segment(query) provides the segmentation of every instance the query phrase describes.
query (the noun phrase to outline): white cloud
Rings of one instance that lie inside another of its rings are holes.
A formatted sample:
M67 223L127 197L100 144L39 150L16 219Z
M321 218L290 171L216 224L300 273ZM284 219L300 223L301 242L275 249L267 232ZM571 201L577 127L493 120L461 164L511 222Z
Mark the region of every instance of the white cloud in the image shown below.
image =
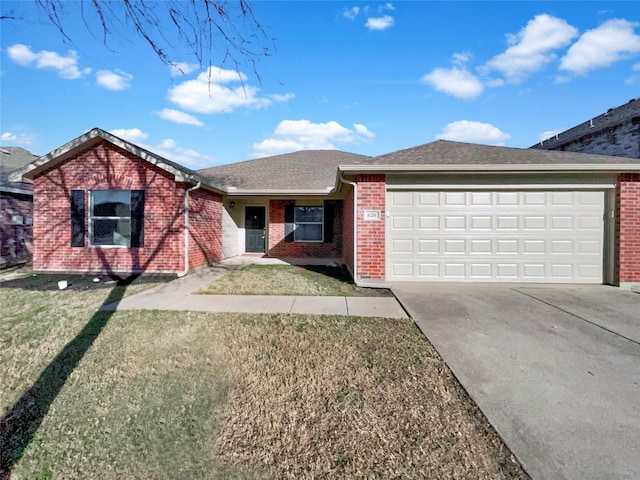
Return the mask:
M323 123L315 123L304 120L282 120L270 138L252 145L254 157L259 157L295 151L318 149L322 150L331 149L338 149L337 145L358 144L376 136L364 124L353 124L354 130L345 127L334 121Z
M115 71L101 70L96 73L96 78L98 85L106 89L116 91L123 90L131 87L131 81L133 80L133 76L121 70L117 69Z
M509 134L503 132L499 129L491 124L465 120L461 120L450 123L446 125L440 134L436 135L436 139L440 139L456 141L494 145L503 145L506 140L510 138Z
M635 71L640 71L640 62L638 63L636 63L632 65L632 70Z
M159 116L164 119L177 123L198 126L204 126L204 123L195 117L191 115L181 111L173 109L166 109L166 108L159 112Z
M248 85L246 75L240 72L211 67L209 71L199 74L196 79L186 81L177 85L169 90L168 99L185 110L200 113L229 113L239 108L265 108L274 102L282 102L293 98L293 94L279 95L273 95L266 97L260 97L258 88ZM225 84L238 84L228 86Z
M451 69L441 68L437 68L422 77L422 81L430 84L437 90L455 97L465 99L470 99L480 95L483 91L483 86L481 81L465 68L453 67Z
M365 27L371 30L385 30L393 26L394 22L394 17L389 15L385 15L381 17L374 17L368 18Z
M355 124L353 125L357 133L364 136L368 138L374 138L376 134L372 132L368 130L368 129L365 125L361 124Z
M591 70L606 67L620 60L640 54L640 35L636 34L633 29L639 24L622 19L612 19L592 30L586 31L569 49L567 53L561 60L560 68L576 74L585 74Z
M174 139L165 139L155 146L142 146L145 148L168 159L179 163L193 169L204 168L218 162L214 157L194 151L196 150L181 147Z
M116 129L109 131L114 135L125 140L133 143L137 143L142 142L148 138L148 133L144 132L137 128L132 128L128 129Z
M351 20L354 20L360 12L360 7L356 6L354 6L343 11L343 16Z
M22 66L29 66L34 63L37 69L44 69L48 68L57 70L60 77L67 79L77 79L87 75L91 72L90 68L79 69L78 64L78 56L76 52L72 50L68 51L66 56L62 56L56 52L44 50L37 52L33 52L30 46L22 44L15 44L7 48L7 53L12 60Z
M492 58L484 67L488 70L493 69L499 71L512 81L518 81L530 74L540 69L558 57L552 52L567 45L578 33L576 28L568 24L565 20L545 14L534 16L519 33L507 35L509 48L504 52Z
M472 56L471 52L457 52L459 53L454 53L452 56L452 63L455 65L459 66L463 66L467 64L468 62L472 57Z
M214 157L200 153L195 150L181 147L174 139L165 139L155 145L148 145L143 142L148 139L149 135L137 128L130 129L117 129L111 130L112 134L130 142L134 143L140 147L150 151L167 159L181 164L193 169L202 168L218 163Z
M170 70L170 74L173 76L187 75L199 69L201 67L197 64L193 64L184 62L176 62L169 65Z
M566 131L566 129L555 129L553 130L544 131L538 135L538 139L541 143L542 142L553 137L554 137L560 133Z
M14 134L10 132L5 132L0 135L0 142L5 144L16 145L15 144L28 146L32 144L32 138L25 134Z

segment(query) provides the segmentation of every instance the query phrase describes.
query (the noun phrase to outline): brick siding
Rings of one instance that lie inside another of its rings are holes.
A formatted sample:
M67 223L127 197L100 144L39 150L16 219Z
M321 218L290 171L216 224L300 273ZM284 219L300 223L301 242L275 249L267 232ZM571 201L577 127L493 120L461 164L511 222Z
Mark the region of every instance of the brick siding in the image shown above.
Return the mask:
M343 233L343 249L342 260L353 276L354 259L353 255L354 235L353 228L354 224L353 211L353 203L354 201L353 188L344 200L343 217L343 225L342 229Z
M385 280L385 224L386 214L385 205L386 189L385 176L380 174L369 174L356 176L357 188L357 256L357 270L358 280ZM376 210L380 212L380 220L366 222L363 218L365 210Z
M342 218L343 217L342 208L336 208L334 212L333 225L333 241L329 243L317 242L285 242L285 214L284 216L285 205L296 203L292 200L269 200L268 225L268 249L267 253L269 257L292 258L319 258L321 259L342 258L343 253L342 242L343 237L342 230L343 223ZM318 200L318 204L322 205L322 200Z
M34 181L34 251L33 260L34 270L40 272L64 271L69 272L177 272L184 269L184 185L175 183L173 175L107 142L102 142L39 177ZM71 247L70 194L72 190L83 190L85 194L85 209L89 211L89 193L90 189L126 189L145 190L144 227L144 246L139 248L93 248L88 246L88 239L85 235L85 247ZM204 245L201 221L196 211L195 229L197 237ZM194 267L200 260L194 247L193 251Z
M191 268L203 265L210 265L222 260L222 212L223 208L221 195L202 189L197 189L190 193L189 214L190 232L189 251L189 264Z
M6 267L17 264L30 262L32 254L32 224L33 200L31 195L27 195L8 192L3 192L0 196L0 209L1 213L0 222L0 267ZM15 215L22 217L22 224L12 224L12 217Z
M617 231L618 255L617 269L620 283L640 283L640 174L621 174L617 191L618 214L617 221L618 227Z

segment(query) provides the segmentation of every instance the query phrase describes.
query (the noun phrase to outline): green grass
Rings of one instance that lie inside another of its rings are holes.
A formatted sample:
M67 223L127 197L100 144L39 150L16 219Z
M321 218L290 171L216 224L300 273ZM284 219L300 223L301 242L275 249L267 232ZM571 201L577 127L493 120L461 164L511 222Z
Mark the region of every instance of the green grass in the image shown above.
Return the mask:
M80 288L61 291L49 289L51 283L34 276L30 282L6 283L0 291L3 312L0 322L0 363L3 367L0 395L3 423L9 416L23 415L25 422L15 435L32 428L31 438L22 438L21 450L9 441L16 460L11 478L172 479L237 478L527 478L432 347L410 320L329 316L224 314L148 311L95 312L102 303L154 283L106 288ZM29 406L20 402L24 392L42 391ZM41 386L60 385L56 396ZM38 425L29 425L35 412L41 412Z
M202 294L237 295L285 295L308 296L357 296L361 297L376 296L392 296L391 291L384 289L362 288L355 286L349 273L345 267L314 266L272 265L259 265L253 264L231 272L195 293Z

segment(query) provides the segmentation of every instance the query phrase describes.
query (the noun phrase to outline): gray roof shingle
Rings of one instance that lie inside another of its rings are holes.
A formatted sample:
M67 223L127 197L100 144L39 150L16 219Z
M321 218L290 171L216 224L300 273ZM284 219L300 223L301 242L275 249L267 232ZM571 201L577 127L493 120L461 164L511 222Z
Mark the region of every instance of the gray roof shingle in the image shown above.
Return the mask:
M3 188L7 188L32 191L31 185L23 182L9 182L9 174L27 165L39 157L33 154L25 149L20 147L8 146L0 147L0 184Z
M466 143L443 140L438 140L431 143L401 150L369 159L368 165L502 165L506 166L517 165L575 165L606 164L617 165L638 163L640 166L640 161L627 158L602 155L505 147Z
M284 191L299 190L326 190L335 186L336 177L338 166L342 164L353 164L366 163L372 158L367 156L335 150L307 150L207 168L196 172L202 176L211 184L220 188L227 187L234 187L238 189L257 190L280 190Z

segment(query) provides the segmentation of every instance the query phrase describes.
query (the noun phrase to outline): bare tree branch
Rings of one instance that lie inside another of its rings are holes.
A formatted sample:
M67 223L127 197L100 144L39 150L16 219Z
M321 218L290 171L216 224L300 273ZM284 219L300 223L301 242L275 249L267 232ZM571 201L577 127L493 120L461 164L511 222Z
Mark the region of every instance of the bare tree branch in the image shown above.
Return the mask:
M40 8L66 41L73 44L70 14L74 8L78 10L87 29L93 34L99 30L102 43L110 50L109 38L118 36L129 39L141 38L161 61L169 66L175 66L186 60L190 63L198 63L201 68L231 64L239 74L242 68L250 68L258 80L257 60L271 55L275 42L256 17L248 0L170 0L160 1L138 0L123 0L116 2L109 0L35 0L36 5ZM4 19L14 18L11 12L0 17Z

